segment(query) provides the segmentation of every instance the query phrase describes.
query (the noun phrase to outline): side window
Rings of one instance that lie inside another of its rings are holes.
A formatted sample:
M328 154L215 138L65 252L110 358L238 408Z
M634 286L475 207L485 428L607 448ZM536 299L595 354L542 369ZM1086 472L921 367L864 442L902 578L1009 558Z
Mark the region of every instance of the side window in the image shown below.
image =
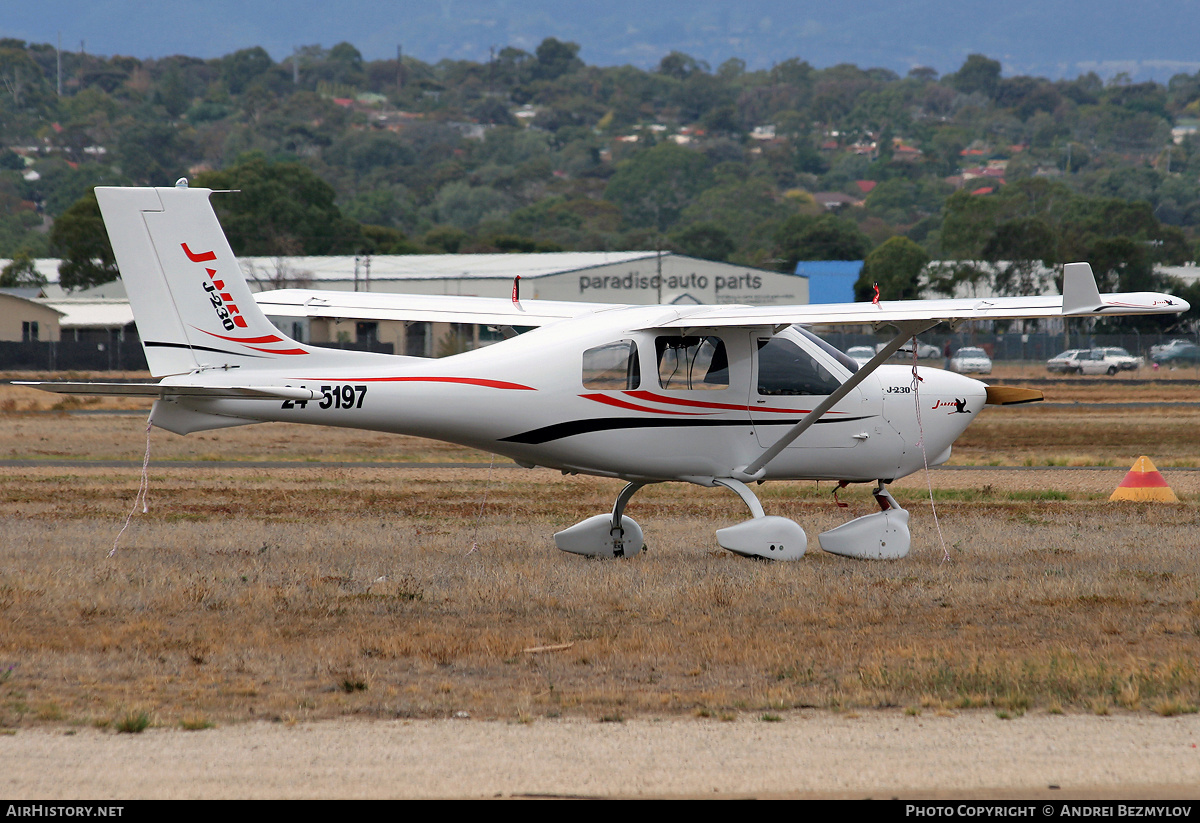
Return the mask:
M794 342L780 337L758 340L758 394L763 395L829 395L840 386L840 382L807 352Z
M669 390L710 390L725 389L729 387L729 368L727 351L723 340L715 336L663 336L655 339L660 387Z
M636 343L631 340L621 340L586 350L583 355L582 380L584 388L608 390L628 390L637 389L640 384L640 369Z

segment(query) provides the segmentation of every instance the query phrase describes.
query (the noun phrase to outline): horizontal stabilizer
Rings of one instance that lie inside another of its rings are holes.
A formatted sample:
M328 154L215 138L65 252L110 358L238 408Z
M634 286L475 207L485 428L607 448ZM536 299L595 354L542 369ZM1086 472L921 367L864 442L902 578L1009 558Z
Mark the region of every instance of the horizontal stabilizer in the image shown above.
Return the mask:
M14 381L13 385L22 385L50 392L77 395L145 397L153 398L190 397L220 399L272 399L277 398L306 401L314 399L318 396L313 390L290 387L280 387L173 385L150 383L57 382L28 382Z

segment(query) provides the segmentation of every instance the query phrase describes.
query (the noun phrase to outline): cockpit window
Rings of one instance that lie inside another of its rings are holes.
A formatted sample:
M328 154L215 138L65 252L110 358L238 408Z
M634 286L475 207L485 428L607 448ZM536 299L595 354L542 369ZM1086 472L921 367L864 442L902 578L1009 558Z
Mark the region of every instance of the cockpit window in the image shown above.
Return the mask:
M800 334L817 345L828 354L833 357L844 367L853 374L858 371L860 366L858 362L807 329L801 326L792 327Z
M662 336L655 339L660 384L663 389L674 390L712 390L729 388L729 365L727 351L723 340L715 336Z
M781 337L758 339L758 394L763 395L829 395L840 386L840 382L823 366L795 342Z
M640 369L636 343L632 340L621 340L586 350L583 355L583 384L585 388L607 390L632 390L640 387Z

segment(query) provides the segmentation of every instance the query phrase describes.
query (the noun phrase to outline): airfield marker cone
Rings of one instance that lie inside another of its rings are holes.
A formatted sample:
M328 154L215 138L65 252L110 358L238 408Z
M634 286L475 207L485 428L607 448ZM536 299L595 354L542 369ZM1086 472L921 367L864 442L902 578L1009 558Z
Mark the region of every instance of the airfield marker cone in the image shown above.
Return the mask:
M1144 502L1148 501L1161 502L1178 502L1178 498L1150 459L1141 455L1110 497L1109 501L1124 500Z

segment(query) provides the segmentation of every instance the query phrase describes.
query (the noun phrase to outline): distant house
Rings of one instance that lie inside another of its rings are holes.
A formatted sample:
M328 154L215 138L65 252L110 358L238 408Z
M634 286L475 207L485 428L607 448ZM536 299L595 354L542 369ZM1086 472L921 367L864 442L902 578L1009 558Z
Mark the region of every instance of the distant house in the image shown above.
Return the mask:
M63 312L42 304L33 299L37 289L0 289L0 341L19 342L58 341L60 337L60 322ZM30 292L23 297L21 292Z
M835 210L850 206L862 206L865 201L842 192L817 192L812 195L814 200L820 205L827 210Z

